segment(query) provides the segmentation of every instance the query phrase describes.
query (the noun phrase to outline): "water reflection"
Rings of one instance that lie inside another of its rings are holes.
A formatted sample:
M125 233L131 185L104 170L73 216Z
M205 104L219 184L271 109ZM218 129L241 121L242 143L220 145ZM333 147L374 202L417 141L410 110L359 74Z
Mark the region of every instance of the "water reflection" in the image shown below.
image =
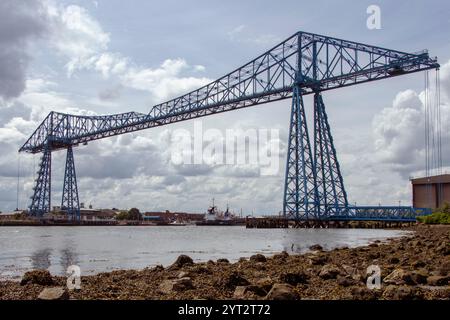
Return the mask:
M76 252L73 247L69 247L62 249L60 252L60 258L61 274L65 274L69 266L74 265L78 263L78 257Z
M32 253L31 258L30 256L33 269L47 269L50 267L51 263L51 249L49 248L43 248L45 249L38 250Z

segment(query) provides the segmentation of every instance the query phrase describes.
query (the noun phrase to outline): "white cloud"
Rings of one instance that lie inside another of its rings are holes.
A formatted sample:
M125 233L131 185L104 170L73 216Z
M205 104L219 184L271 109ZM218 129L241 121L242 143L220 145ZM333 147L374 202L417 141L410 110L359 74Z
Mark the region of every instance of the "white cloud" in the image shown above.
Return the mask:
M203 77L199 78L193 77L184 77L180 74L185 70L191 69L190 67L184 59L166 59L160 67L154 69L148 68L131 68L127 73L122 76L122 84L140 90L150 91L156 99L162 102L161 100L196 89L210 82L210 79Z
M232 41L247 43L259 45L263 46L272 45L276 43L281 41L280 37L270 33L264 34L257 34L247 31L248 29L246 25L239 25L227 33L229 39Z

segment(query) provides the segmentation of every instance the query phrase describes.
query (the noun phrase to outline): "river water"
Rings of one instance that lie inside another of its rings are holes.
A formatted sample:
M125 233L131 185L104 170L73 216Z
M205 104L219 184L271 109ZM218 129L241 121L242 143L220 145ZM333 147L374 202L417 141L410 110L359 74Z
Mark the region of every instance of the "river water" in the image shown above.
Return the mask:
M75 264L81 268L82 275L92 274L117 269L139 269L160 264L166 266L172 263L181 254L187 254L197 262L225 258L231 261L257 253L268 255L285 250L290 253L304 253L312 244L319 244L328 249L345 246L354 247L367 244L377 239L381 240L392 237L407 235L407 231L371 229L247 229L241 226L126 226L96 227L92 226L80 227L61 227L0 227L0 279L19 279L25 271L40 268L48 269L52 274L65 275L68 266Z

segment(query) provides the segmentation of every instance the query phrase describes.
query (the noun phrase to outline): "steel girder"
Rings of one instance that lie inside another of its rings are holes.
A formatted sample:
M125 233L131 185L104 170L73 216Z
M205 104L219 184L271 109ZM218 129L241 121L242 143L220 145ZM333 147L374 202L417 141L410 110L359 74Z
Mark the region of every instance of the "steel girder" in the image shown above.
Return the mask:
M332 137L329 123L321 93L315 93L314 98L314 162L316 174L317 192L318 197L317 202L317 208L319 216L329 217L330 215L339 214L342 207L346 208L348 205L347 194L345 190L343 180Z
M66 211L68 215L79 220L80 218L80 207L78 193L76 174L72 146L67 147L67 153L65 169L64 181L62 198L61 205L61 210Z
M30 215L37 216L41 216L45 213L49 212L51 207L51 149L48 147L46 147L41 158L39 168L37 174L38 175L35 184L33 196L31 198L31 204L29 208Z
M290 217L297 219L337 216L352 216L347 204L346 195L323 103L319 92L440 67L436 59L430 58L427 52L408 53L305 32L298 32L256 58L219 79L191 92L153 107L148 114L133 112L101 116L74 115L52 112L48 115L19 150L19 152L44 153L38 178L30 209L35 213L50 209L50 166L52 150L71 148L79 144L112 136L242 108L293 97L287 166L285 183L284 212ZM315 112L314 159L309 141L304 113L303 95L315 94ZM74 178L75 184L69 182L64 186L73 189L66 194L74 193L76 182L72 151L70 151L72 158L69 173ZM73 201L69 208L76 208Z
M330 37L304 32L298 32L251 61L217 80L191 92L153 107L147 115L134 112L113 115L97 116L72 115L53 112L48 116L19 150L33 153L42 152L49 137L53 140L52 149L63 148L69 144L74 145L111 136L190 119L283 99L291 97L294 83L302 88L303 95L357 84L439 67L436 59L431 59L426 52L412 54Z
M287 159L285 181L283 212L285 218L299 220L318 219L317 212L317 198L316 175L309 136L308 131L303 99L298 86L294 86L293 93L290 123Z

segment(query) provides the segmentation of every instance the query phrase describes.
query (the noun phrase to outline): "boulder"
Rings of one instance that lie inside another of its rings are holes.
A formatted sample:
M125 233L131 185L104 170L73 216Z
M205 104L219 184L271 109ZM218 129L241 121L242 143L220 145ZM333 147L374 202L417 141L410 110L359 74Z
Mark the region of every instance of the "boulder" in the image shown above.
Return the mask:
M274 283L274 281L269 277L264 277L266 278L259 279L255 284L267 292L271 289Z
M394 256L395 257L392 257L389 259L388 260L389 263L394 264L398 264L400 262L399 258Z
M427 282L428 273L425 269L421 269L417 271L413 271L411 276L413 281L417 284L426 284Z
M223 278L220 283L223 287L230 289L233 289L238 286L246 286L250 285L250 282L241 275L241 274L237 272L233 272Z
M354 285L356 285L361 282L359 281L354 279L350 276L349 275L345 276L338 276L337 279L338 284L343 287L348 287Z
M388 285L383 292L382 297L383 299L396 300L404 300L421 299L423 296L421 292L417 289L413 287L407 286L402 286Z
M159 287L159 291L163 293L168 294L174 291L179 292L194 289L194 286L190 277L186 277L172 280L163 280Z
M313 245L308 248L313 251L322 251L323 249L323 247L321 245L317 244Z
M414 284L411 273L402 269L396 269L383 279L383 283L388 284L397 285L401 285L405 284L412 285Z
M315 255L311 257L310 256L309 263L312 265L325 265L329 260L328 256L321 254L317 255Z
M267 260L265 256L261 254L255 254L250 257L250 261L255 262L266 262L266 260Z
M351 290L352 299L357 300L373 300L377 298L375 290L371 290L366 287L352 287Z
M20 284L22 285L31 284L35 284L42 285L46 286L53 285L53 280L51 275L49 271L47 270L32 270L34 271L29 271L25 273L21 280Z
M266 291L261 288L257 286L251 285L247 286L237 286L235 290L233 295L233 299L254 299L258 297L262 297L266 295L267 293Z
M449 276L450 274L450 261L446 261L442 263L438 270L439 275L444 276Z
M266 297L267 300L297 300L299 299L298 295L294 290L294 289L291 285L287 284L275 283L277 284L274 284L269 292Z
M220 263L229 264L229 260L225 258L221 258L217 260L217 263Z
M180 255L176 260L172 266L170 267L173 268L180 268L186 265L192 265L193 263L193 262L192 258L186 255Z
M431 286L445 286L448 284L449 278L450 277L444 276L429 276L427 279L427 284Z
M38 300L65 300L69 299L70 296L68 291L67 291L65 287L49 287L51 288L46 288L42 291L41 292L38 297Z
M281 251L283 252L274 255L273 258L273 259L278 260L283 260L283 261L287 259L289 256L289 254L285 251Z
M412 263L412 267L416 269L425 267L426 265L427 264L423 261L421 260L417 260Z
M178 273L177 278L184 278L189 277L189 273L185 271L182 271Z
M307 283L309 276L305 273L301 271L297 271L299 272L292 272L282 273L279 277L280 282L289 284L294 286L298 284L303 284Z
M322 267L319 273L319 277L323 279L336 279L336 277L340 274L340 270L337 266L332 264L329 264Z

